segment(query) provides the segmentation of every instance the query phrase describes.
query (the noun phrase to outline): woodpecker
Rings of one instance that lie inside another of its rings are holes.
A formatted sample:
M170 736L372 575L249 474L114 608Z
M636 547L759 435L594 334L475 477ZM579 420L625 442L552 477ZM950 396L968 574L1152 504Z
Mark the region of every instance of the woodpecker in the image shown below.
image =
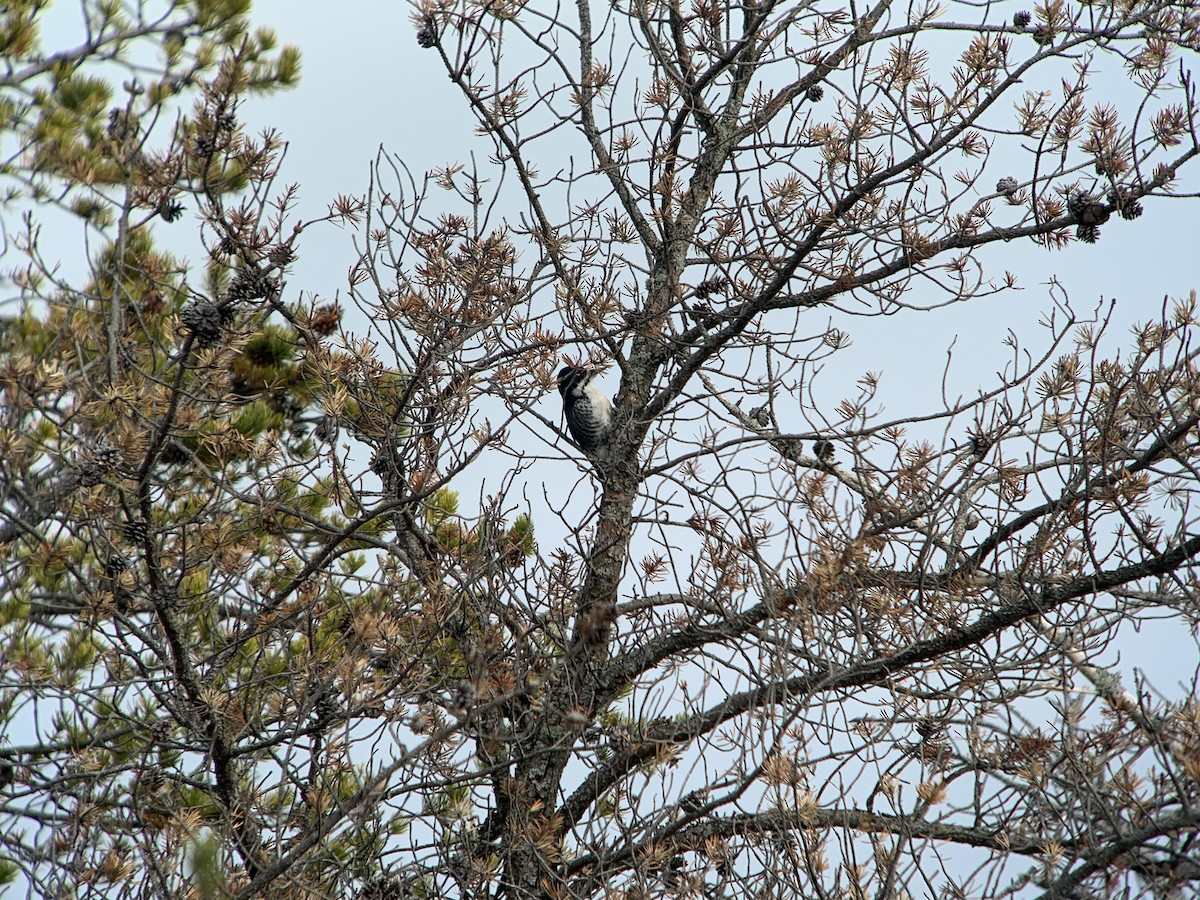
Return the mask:
M614 423L614 409L610 401L599 388L591 383L596 374L593 370L581 367L566 366L558 374L558 388L562 396L567 427L572 437L588 457L599 463L607 461L610 448L609 444Z

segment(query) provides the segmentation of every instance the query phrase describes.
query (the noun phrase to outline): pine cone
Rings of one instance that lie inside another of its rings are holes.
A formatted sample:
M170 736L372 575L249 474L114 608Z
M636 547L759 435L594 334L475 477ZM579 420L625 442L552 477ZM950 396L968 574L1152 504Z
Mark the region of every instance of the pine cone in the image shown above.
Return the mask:
M100 483L103 477L103 472L100 466L94 460L85 460L75 464L75 472L78 484L83 487L92 487Z
M110 471L117 466L121 459L121 450L106 435L102 435L95 442L91 448L91 456L98 466L104 471Z
M1091 196L1081 191L1071 191L1067 197L1067 210L1069 214L1073 219L1078 220L1082 215L1092 200Z
M971 449L973 454L978 457L984 457L993 445L993 441L991 437L985 434L969 432L969 440Z
M146 540L149 533L148 524L143 520L138 519L128 522L124 527L124 533L126 538L132 543L140 543Z
M1144 211L1142 205L1136 200L1129 200L1124 203L1121 208L1119 213L1121 217L1127 220L1133 220L1139 218Z
M1123 219L1132 220L1141 216L1144 210L1137 198L1126 188L1122 187L1108 192L1107 199L1109 205L1113 207Z
M1019 182L1011 176L1007 176L1000 179L996 185L996 191L1007 196L1016 193L1019 188Z
M422 26L418 31L416 37L419 46L426 49L436 46L438 38L438 30L436 20L431 16L427 16L424 20Z
M109 578L114 578L128 568L128 561L122 556L114 552L108 556L104 564L104 575Z
M313 311L309 324L315 333L326 338L337 330L341 320L343 311L339 304L332 303L320 306Z
M273 293L277 288L277 284L274 279L257 270L242 270L235 278L228 289L227 296L232 302L263 298Z
M406 900L411 896L399 880L386 874L373 877L365 882L359 896L360 900Z
M208 299L202 298L190 303L180 312L180 322L190 330L199 346L203 348L211 346L220 340L225 322L225 317L220 309Z
M1024 28L1028 26L1032 19L1031 12L1023 10L1013 14L1013 25L1018 28Z
M706 279L697 284L694 289L694 295L700 299L705 299L713 294L724 290L727 284L727 280L722 277L719 276Z
M275 244L268 252L267 257L270 263L276 267L282 269L292 262L297 257L291 247L285 244Z
M1086 225L1101 225L1111 217L1111 210L1094 196L1082 191L1072 191L1067 197L1067 209L1071 217L1075 222Z
M165 222L170 223L179 219L184 209L183 204L175 200L165 199L157 206L157 213Z

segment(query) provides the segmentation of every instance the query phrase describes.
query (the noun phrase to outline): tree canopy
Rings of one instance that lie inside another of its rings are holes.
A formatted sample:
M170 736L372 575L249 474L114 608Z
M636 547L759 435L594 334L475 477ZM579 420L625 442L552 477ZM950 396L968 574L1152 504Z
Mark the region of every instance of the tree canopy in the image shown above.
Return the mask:
M1011 352L1003 371L888 413L871 371L833 404L821 373L852 354L861 319L892 315L916 336L929 310L974 307L1017 290L1007 246L1078 255L1195 194L1191 163L1200 150L1194 78L1200 11L1194 0L941 4L614 0L606 5L424 0L412 10L411 51L457 87L487 152L412 173L395 145L315 219L300 218L281 135L246 117L247 100L297 83L300 53L251 21L249 0L82 1L83 44L45 47L45 3L27 0L0 8L0 221L5 249L0 307L0 880L33 897L513 898L1174 897L1200 886L1200 587L1197 583L1200 395L1196 296L1135 298L1140 322L1129 336L1047 289L1041 333L994 338ZM616 396L608 458L598 464L575 448L556 409L555 374L563 364L595 366ZM1139 634L1170 634L1177 681L1151 684L1128 661ZM308 252L347 266L339 296L319 297L291 274Z

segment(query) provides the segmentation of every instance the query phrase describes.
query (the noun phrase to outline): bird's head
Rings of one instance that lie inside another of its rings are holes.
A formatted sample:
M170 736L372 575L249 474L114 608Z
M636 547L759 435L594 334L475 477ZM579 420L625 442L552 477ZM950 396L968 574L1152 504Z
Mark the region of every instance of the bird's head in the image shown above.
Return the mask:
M583 388L593 376L594 372L586 367L567 365L560 370L557 377L557 385L560 392L564 397L568 392Z

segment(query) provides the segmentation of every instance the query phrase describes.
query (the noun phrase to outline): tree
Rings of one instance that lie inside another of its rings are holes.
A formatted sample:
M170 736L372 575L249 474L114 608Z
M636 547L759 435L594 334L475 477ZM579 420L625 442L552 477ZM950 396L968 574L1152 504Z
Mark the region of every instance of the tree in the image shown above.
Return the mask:
M1190 2L1048 4L1033 11L889 4L833 12L797 4L430 4L416 10L416 41L462 90L494 158L417 177L383 153L365 197L338 197L323 221L296 221L275 134L251 137L238 103L296 79L297 55L248 25L246 2L165 3L157 18L91 3L89 42L66 53L39 56L37 3L5 8L6 237L21 262L5 273L16 299L0 330L0 545L3 555L3 876L38 896L504 897L1165 896L1196 889L1200 728L1195 646L1179 662L1183 688L1131 683L1119 650L1132 629L1197 627L1197 373L1195 296L1149 308L1128 349L1057 298L1040 342L971 396L935 398L917 415L885 416L870 376L841 404L824 405L820 374L859 315L901 315L1015 289L992 245L1079 253L1171 192L1198 149L1191 68L1200 16ZM619 385L609 459L589 463L542 405L562 361L607 365ZM345 296L372 328L356 338L340 303L306 296L286 278L308 232L327 222L353 229L357 248ZM57 208L85 223L89 272L72 281L38 231ZM186 210L200 240L172 253L161 244Z

